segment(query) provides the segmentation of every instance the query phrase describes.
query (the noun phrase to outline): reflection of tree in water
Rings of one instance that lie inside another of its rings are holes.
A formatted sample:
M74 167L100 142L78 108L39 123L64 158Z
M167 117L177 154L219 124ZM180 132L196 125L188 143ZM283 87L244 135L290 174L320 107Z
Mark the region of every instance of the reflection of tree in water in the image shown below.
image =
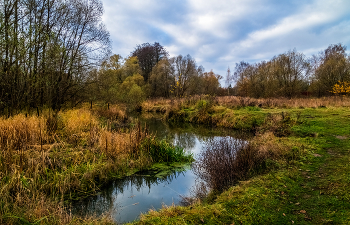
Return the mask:
M92 196L82 200L72 202L71 207L72 213L79 216L94 215L98 216L113 211L118 210L118 203L117 194L123 194L129 187L132 191L134 187L138 192L144 188L148 188L148 194L152 186L157 185L164 183L169 184L181 174L184 172L182 171L173 171L167 176L162 178L151 175L135 175L120 179L110 183L104 187L102 191L96 196Z
M210 137L217 136L233 136L240 139L246 139L242 138L242 134L235 132L231 129L220 128L203 125L198 124L184 123L170 123L166 122L159 118L142 118L142 115L137 116L140 120L142 125L147 124L148 131L154 134L160 139L166 139L168 142L173 143L181 147L189 149L194 147L197 139L201 142L207 142ZM243 137L247 136L246 132Z

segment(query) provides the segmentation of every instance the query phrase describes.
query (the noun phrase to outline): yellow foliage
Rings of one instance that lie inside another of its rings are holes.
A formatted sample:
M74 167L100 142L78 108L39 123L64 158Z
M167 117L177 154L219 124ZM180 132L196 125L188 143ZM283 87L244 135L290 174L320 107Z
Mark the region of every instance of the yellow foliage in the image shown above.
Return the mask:
M339 81L338 83L334 85L331 92L335 94L346 95L344 94L349 94L350 92L350 82L345 82L347 81L341 82Z
M98 121L96 117L88 110L84 109L78 109L74 110L70 110L65 112L60 113L59 116L61 117L64 127L65 132L69 135L74 135L72 134L79 135L79 136L86 132L91 131L89 130L93 127L98 126Z

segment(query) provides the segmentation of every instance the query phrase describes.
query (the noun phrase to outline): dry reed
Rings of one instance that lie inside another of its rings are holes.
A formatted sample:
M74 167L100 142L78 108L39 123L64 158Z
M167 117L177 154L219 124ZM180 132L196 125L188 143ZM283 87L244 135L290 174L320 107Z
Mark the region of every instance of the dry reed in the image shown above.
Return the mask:
M145 167L152 161L148 156L140 154L140 147L142 140L149 136L146 130L142 130L139 123L135 128L131 128L125 133L101 126L97 117L90 111L86 109L79 109L61 112L56 115L43 115L39 117L33 116L17 115L8 119L0 118L0 223L15 224L19 222L24 223L62 224L77 223L93 223L97 221L107 224L111 221L107 219L97 220L93 218L87 219L78 219L68 213L62 203L63 200L74 198L95 193L101 185L114 177L123 176L131 169ZM123 113L117 112L119 119Z
M309 108L328 107L332 106L333 107L350 107L350 97L342 97L338 96L317 98L295 98L291 99L283 98L268 98L256 99L247 97L227 96L222 97L216 97L218 104L228 107L235 107L256 106L270 108Z

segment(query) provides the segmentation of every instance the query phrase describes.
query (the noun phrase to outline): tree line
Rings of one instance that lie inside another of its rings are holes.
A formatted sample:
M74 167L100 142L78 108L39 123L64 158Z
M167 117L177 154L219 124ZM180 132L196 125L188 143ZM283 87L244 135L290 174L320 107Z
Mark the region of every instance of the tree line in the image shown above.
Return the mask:
M233 75L229 69L225 80L229 88L222 88L219 81L222 77L212 71L206 72L202 66L197 64L195 59L189 55L179 55L171 58L166 48L156 42L152 44L146 43L137 46L128 56L112 55L109 33L102 22L103 6L101 0L0 0L0 112L12 115L15 111L35 109L45 107L58 110L67 105L73 106L85 101L96 101L108 103L124 102L135 106L147 98L160 97L183 97L200 94L219 95L238 95L258 98L269 97L285 97L290 98L304 95L325 96L337 93L348 93L350 78L350 57L346 52L346 47L341 44L330 45L327 49L309 58L299 51L292 50L274 57L270 60L251 64L243 61L236 64Z
M282 54L275 56L270 61L264 61L252 64L243 61L236 64L235 70L232 76L229 69L226 78L226 84L230 85L234 84L230 94L242 96L259 98L278 97L284 97L291 98L301 96L313 96L317 97L328 96L334 94L333 88L339 83L343 84L350 81L350 57L346 52L346 46L339 44L333 44L320 53L308 58L302 53L295 50L291 50Z
M133 105L137 105L147 98L160 97L168 98L171 97L182 97L199 94L208 94L215 95L220 88L220 82L221 76L211 71L206 73L202 66L198 66L194 58L189 55L179 55L175 57L170 57L166 49L156 42L154 44L146 43L139 45L124 59L119 55L114 55L102 62L101 66L90 72L91 83L93 83L90 88L91 92L90 101L121 102L129 103Z
M110 45L109 34L102 22L103 7L101 1L97 0L0 0L0 111L10 113L14 110L21 110L46 106L58 110L68 102L75 102L81 100L86 93L89 71L101 63L99 62L110 54Z

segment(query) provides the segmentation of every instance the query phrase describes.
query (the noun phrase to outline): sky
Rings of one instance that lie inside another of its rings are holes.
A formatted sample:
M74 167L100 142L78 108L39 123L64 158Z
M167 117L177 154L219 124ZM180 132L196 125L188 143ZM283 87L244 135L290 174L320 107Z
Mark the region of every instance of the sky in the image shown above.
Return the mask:
M110 33L110 37L112 41L112 52L125 57L129 56L136 46L147 42L151 43L158 42L168 50L170 56L185 55L190 54L196 61L197 65L202 65L207 72L211 70L225 77L228 66L233 71L236 64L242 61L252 63L270 59L274 56L294 49L308 56L319 53L331 44L341 43L350 49L350 0L226 0L102 0L105 12L102 19Z

